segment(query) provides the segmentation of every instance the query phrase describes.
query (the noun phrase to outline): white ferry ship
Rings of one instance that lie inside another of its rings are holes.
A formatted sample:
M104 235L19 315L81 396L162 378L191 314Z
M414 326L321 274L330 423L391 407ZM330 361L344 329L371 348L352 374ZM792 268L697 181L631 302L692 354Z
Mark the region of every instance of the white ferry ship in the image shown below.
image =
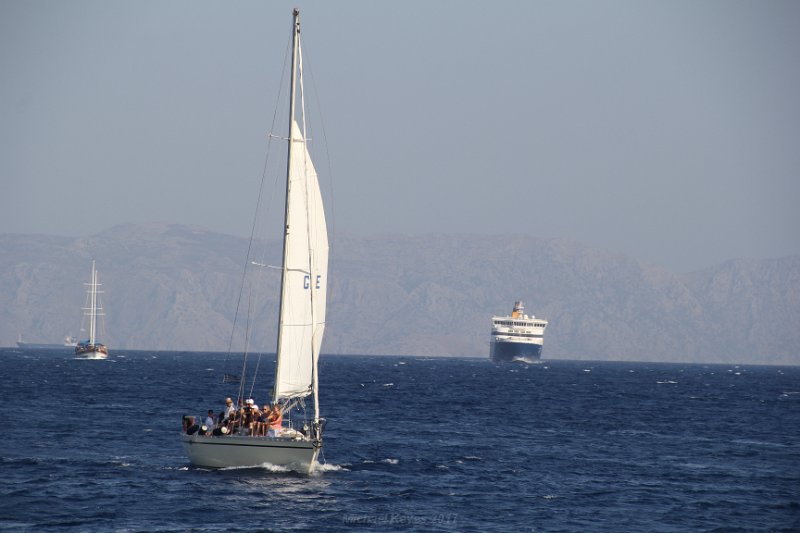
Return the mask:
M540 359L542 351L544 332L549 322L524 313L524 307L522 301L516 301L511 316L492 316L492 337L490 345L490 358L495 361L517 361L532 362Z

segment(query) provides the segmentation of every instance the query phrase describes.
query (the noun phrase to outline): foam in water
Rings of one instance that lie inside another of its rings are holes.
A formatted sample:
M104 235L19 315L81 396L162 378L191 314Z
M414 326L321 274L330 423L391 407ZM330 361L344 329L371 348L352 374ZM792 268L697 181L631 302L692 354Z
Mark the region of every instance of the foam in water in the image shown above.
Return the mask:
M254 469L263 469L271 472L284 473L291 472L292 469L282 466L276 465L266 462L259 465L249 466L238 466L222 467L215 470L226 471L245 470Z
M317 463L314 468L314 472L335 472L350 471L350 470L340 465L336 465L328 463Z

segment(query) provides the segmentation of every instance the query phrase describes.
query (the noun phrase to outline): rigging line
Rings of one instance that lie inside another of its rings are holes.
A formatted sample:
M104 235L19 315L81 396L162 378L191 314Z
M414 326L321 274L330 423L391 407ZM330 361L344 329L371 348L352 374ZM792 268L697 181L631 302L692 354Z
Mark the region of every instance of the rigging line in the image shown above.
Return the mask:
M272 136L268 135L267 149L264 162L257 200L246 257L241 278L239 295L238 295L228 348L223 366L224 371L227 371L228 360L231 353L236 329L236 324L239 312L244 285L250 259L251 251L261 203L265 179L266 180ZM278 108L283 89L288 53L289 44L287 44L287 49L284 55L284 60L276 103L274 107L272 122L270 127L270 131L274 130L278 112Z
M249 397L252 398L253 396L253 392L257 378L261 360L264 351L259 351L258 353L255 370L254 369L252 384Z
M99 337L98 335L98 331L95 331L96 342L99 342L98 339L105 339L106 335L105 324L105 315L101 298L99 295L105 291L98 291L96 288L102 285L98 280L95 284L95 308L94 312L96 319L99 317ZM99 281L99 271L96 271L96 277Z
M244 390L246 383L246 370L249 347L249 338L250 316L252 297L252 290L250 290L248 298L248 312L245 330L245 340L243 364L240 380L238 399L244 399Z
M247 322L246 343L248 354L249 356L250 334L249 330L250 326L250 320L253 306L252 301L252 287L249 295L248 308L248 318ZM255 372L251 382L250 392L249 390L248 398L252 398L255 385L256 378L256 374ZM243 381L245 377L243 374Z
M249 348L250 346L255 344L254 340L251 338L252 334L250 331L251 317L253 313L253 309L258 309L258 291L253 291L252 277L250 287L248 312L247 329L246 335L247 351L248 356L250 355ZM253 373L250 391L248 398L253 398L253 392L258 376L258 372L261 360L263 354L263 350L259 350L257 354L256 366ZM264 279L258 276L255 284L258 288L258 280ZM247 379L243 374L242 379Z

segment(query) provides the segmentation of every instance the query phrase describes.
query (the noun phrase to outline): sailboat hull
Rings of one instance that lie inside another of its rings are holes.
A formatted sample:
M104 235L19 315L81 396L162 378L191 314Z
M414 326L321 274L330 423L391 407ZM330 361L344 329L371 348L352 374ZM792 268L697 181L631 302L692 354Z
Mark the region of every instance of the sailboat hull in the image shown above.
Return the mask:
M235 467L257 467L266 464L284 467L300 472L309 473L313 470L320 448L310 441L282 438L256 437L232 435L219 437L211 436L182 434L182 443L191 463L196 466L216 468Z
M105 345L101 344L86 344L80 343L75 349L76 357L82 359L106 359L108 356L108 351Z
M109 356L107 353L99 352L85 352L78 354L76 354L76 358L81 359L96 360L105 359Z

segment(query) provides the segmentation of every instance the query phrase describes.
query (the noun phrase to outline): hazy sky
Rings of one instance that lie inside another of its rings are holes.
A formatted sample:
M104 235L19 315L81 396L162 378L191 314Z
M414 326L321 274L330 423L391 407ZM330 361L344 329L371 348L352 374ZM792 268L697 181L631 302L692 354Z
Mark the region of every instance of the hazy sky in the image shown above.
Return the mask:
M773 257L800 253L800 1L590 1L458 2L72 1L0 0L0 233L38 233L87 236L120 223L156 221L195 224L223 233L248 236L264 162L266 137L273 120L294 5L301 9L305 56L314 76L332 163L336 230L362 233L401 232L517 233L570 238L684 272L735 257ZM322 175L328 164L316 162Z

